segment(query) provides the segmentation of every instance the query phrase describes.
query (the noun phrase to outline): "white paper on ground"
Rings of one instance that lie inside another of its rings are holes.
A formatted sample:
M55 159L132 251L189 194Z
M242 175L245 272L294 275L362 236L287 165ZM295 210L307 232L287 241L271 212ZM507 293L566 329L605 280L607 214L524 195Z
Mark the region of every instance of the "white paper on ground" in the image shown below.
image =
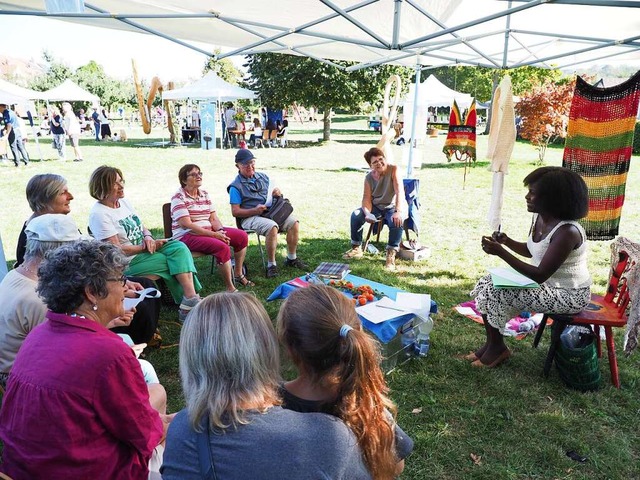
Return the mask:
M135 298L125 298L123 302L125 312L128 311L135 307L146 298L159 298L162 294L155 288L150 287L136 292L136 294L139 296Z
M466 316L471 315L477 315L477 314L472 308L468 307L463 307L457 306L456 305L455 310L459 313Z
M404 309L394 301L388 297L384 297L380 300L375 302L371 302L365 305L356 308L357 313L369 321L375 324L394 319L401 316L413 312L410 310Z

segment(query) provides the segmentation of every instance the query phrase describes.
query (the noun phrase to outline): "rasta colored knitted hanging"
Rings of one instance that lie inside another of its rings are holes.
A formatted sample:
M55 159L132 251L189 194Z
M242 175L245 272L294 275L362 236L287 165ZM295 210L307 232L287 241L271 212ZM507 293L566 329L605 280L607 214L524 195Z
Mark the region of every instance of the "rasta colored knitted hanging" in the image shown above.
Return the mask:
M640 70L633 77L618 85L607 88L594 87L578 76L572 102L563 159L563 166L578 173L584 178L589 190L589 214L581 221L589 240L611 240L618 234L621 212L624 201L627 175L631 156L636 114L640 98Z
M466 180L466 174L467 168L471 163L476 161L476 103L474 98L471 104L465 118L463 119L456 101L454 100L451 110L448 133L443 149L443 151L449 162L454 158L465 163L464 179Z

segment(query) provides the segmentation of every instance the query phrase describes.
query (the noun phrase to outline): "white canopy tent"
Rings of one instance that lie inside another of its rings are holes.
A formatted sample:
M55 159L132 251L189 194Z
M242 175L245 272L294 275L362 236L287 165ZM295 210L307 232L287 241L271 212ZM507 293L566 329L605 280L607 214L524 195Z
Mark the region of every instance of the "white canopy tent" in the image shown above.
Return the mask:
M99 97L89 92L81 87L71 80L68 79L58 86L44 92L45 98L49 101L83 101L90 102L95 105L99 105Z
M90 25L149 33L166 38L205 54L212 54L215 45L233 49L217 57L264 52L291 53L324 60L339 59L361 62L359 66L389 63L412 65L419 54L422 64L439 66L460 64L507 68L529 65L565 67L594 62L604 58L640 62L639 0L633 0L279 0L275 3L261 0L181 0L95 0L68 3L85 5L81 12L46 12L44 0L0 0L0 14L49 16ZM200 42L211 45L211 50L205 50L188 42Z
M47 99L43 92L36 91L13 84L3 79L0 79L0 90L18 97L22 97L22 101L31 100L42 100Z
M10 92L0 89L0 104L8 105L21 104L28 102L26 98L13 94L15 93Z
M431 107L450 107L455 99L459 106L470 106L473 97L469 94L458 92L446 86L437 79L434 75L430 75L420 86L419 100L419 104ZM405 98L405 102L413 99L409 93Z
M229 101L239 99L252 99L256 96L254 92L229 83L223 80L213 72L208 72L204 77L194 83L178 89L162 91L163 100L181 100L185 99L194 100L208 100Z

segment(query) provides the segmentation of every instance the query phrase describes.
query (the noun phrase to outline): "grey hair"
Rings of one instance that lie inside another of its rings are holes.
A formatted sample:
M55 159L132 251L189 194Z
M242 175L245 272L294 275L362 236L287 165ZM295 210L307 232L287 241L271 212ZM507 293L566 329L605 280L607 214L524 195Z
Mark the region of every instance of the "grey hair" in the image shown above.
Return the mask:
M50 205L56 197L67 185L67 180L59 174L39 174L32 177L29 181L26 187L26 195L29 205L33 212L38 213L45 213L50 212Z
M55 249L70 242L64 242L50 241L42 242L32 238L28 238L24 257L27 259L38 258L43 259L49 251L55 250Z
M220 430L248 423L242 408L247 405L262 405L267 408L280 403L277 392L279 378L279 349L273 325L262 304L252 295L245 293L223 293L212 294L201 301L189 314L181 332L179 358L183 390L190 422L195 431L201 431L203 418L208 418L211 429Z
M67 243L48 253L38 270L38 282L37 291L49 309L56 313L71 313L85 301L85 289L103 299L108 295L107 278L121 276L128 262L127 258L119 247L110 243L93 240L80 240L73 242Z

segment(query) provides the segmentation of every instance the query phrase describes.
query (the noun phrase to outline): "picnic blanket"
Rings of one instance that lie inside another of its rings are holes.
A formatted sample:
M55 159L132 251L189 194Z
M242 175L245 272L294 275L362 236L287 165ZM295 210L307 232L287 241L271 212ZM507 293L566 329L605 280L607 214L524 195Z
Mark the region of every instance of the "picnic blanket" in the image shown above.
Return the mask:
M563 159L563 166L581 175L587 184L589 192L589 213L581 222L589 240L612 240L618 233L632 148L636 115L640 98L640 70L633 77L618 85L607 88L594 87L578 76L571 106Z
M512 336L521 339L525 338L528 334L536 331L544 315L540 313L522 312L519 316L515 317L507 322L505 330L504 336ZM475 300L462 303L453 308L455 311L480 324L484 323L481 314L476 308Z

